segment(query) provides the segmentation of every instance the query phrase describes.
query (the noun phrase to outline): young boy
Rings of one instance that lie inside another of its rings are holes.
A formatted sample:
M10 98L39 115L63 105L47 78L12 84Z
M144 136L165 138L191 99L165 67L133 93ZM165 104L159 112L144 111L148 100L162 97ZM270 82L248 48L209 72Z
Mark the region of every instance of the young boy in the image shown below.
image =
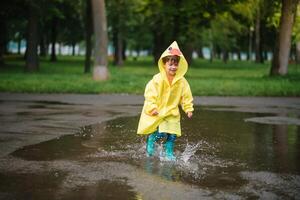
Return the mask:
M163 53L158 61L158 65L160 72L153 77L146 86L145 93L144 92L145 100L139 123L137 134L148 134L146 148L148 156L152 156L155 151L155 142L159 139L166 138L166 141L164 145L166 160L174 160L176 159L173 152L176 137L181 136L180 118L180 114L178 106L180 105L189 118L191 118L193 114L193 99L189 84L188 83L184 76L188 68L188 64L185 58L181 52L176 41L174 41Z

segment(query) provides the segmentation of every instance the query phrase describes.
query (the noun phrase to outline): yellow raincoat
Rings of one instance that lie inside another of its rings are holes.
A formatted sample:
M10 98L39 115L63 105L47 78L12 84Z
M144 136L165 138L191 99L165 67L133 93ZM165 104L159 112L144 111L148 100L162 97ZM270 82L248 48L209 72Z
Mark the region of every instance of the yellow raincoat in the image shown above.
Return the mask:
M145 99L143 109L141 114L137 132L137 134L150 134L157 130L158 127L159 132L163 132L172 134L176 134L177 136L181 136L180 118L179 105L180 105L185 113L193 111L193 99L189 84L188 83L184 76L188 68L188 64L186 60L180 50L176 41L174 41L163 53L158 61L158 65L160 72L154 76L152 80L150 80L146 86L145 93L144 92ZM180 60L178 64L178 68L175 76L170 86L163 63L162 58L171 55L176 55L180 56ZM151 116L150 113L156 108L159 114L156 116Z

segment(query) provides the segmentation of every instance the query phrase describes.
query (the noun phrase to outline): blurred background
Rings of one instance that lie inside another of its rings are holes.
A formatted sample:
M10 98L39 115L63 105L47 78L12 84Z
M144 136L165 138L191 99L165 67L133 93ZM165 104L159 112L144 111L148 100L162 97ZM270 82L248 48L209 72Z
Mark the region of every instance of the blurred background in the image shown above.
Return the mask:
M300 42L300 19L299 0L175 0L171 1L161 0L13 0L3 0L0 4L0 56L1 72L0 91L33 92L79 92L83 93L116 92L141 93L145 83L156 71L146 70L145 66L155 66L158 58L171 42L176 40L189 63L190 67L195 69L186 76L196 79L191 81L198 95L233 95L298 96L300 92L299 84ZM103 83L101 88L88 80L77 77L80 81L82 88L94 88L88 90L76 88L70 84L69 89L65 87L71 80L66 83L61 83L64 87L54 85L62 79L70 79L65 76L50 78L51 74L59 76L64 73L76 75L81 74L87 74L95 80L116 80L110 83ZM38 74L47 74L43 89L38 81L33 83L34 76L25 77L24 73L29 74L35 73L38 79ZM248 87L263 87L242 93L233 91L238 91ZM236 86L229 82L223 91L224 82L234 80L240 84ZM224 81L216 85L210 86L225 77ZM25 84L19 79L29 79ZM118 68L128 68L121 72ZM116 86L117 80L123 80ZM251 81L244 84L245 79ZM125 75L128 81L122 79ZM205 78L206 82L199 82ZM101 70L92 70L98 67ZM282 75L286 78L277 78ZM53 89L48 88L54 84ZM21 88L20 85L28 85ZM141 80L141 76L146 78Z

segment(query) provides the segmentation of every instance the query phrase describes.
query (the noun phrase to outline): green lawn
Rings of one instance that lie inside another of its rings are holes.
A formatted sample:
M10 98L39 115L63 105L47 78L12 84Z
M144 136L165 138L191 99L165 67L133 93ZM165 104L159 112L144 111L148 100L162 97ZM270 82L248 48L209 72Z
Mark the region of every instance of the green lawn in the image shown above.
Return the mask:
M49 62L48 59L40 59L40 72L31 74L24 72L24 62L21 57L12 55L6 57L6 65L0 67L0 92L7 92L46 93L127 93L142 94L147 81L158 71L157 65L153 64L151 57L141 58L135 62L130 57L123 67L117 67L110 65L109 68L111 75L111 80L104 82L100 82L92 81L92 74L83 74L83 68L84 58L79 56L75 57L66 56L62 57L58 57L58 61L54 63ZM256 64L252 62L240 61L231 61L225 64L217 60L212 63L206 60L197 59L190 67L186 77L190 84L194 95L201 96L300 96L300 66L293 64L289 66L289 75L282 77L268 77L270 63L262 64Z

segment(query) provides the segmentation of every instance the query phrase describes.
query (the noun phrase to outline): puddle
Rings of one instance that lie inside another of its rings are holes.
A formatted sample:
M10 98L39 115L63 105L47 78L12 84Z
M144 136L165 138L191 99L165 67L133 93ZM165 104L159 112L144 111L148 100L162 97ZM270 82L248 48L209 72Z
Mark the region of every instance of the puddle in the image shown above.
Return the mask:
M300 119L296 118L289 117L283 116L266 116L264 117L257 117L246 119L244 120L247 122L252 122L265 124L269 124L286 125L296 125L300 126Z
M124 199L136 199L136 193L132 191L132 188L126 185L125 181L112 181L106 180L100 181L93 185L83 186L77 187L76 189L72 188L64 188L64 191L58 186L63 183L63 179L67 176L64 174L58 174L56 171L51 173L46 173L37 175L28 173L15 175L16 174L0 174L1 182L7 183L0 185L1 191L6 191L0 194L3 199L43 199L47 200L60 199L114 199L116 200L121 198ZM104 191L115 191L110 193ZM62 195L65 198L61 198Z
M159 142L156 147L156 153L154 157L148 158L145 153L145 137L136 136L138 117L125 117L99 124L95 124L81 128L79 132L74 135L69 135L35 145L27 146L14 152L12 156L17 160L11 169L7 169L10 173L1 176L0 183L0 195L12 191L16 186L18 194L26 198L28 191L37 195L46 194L56 190L58 196L53 198L72 199L97 199L102 198L117 199L121 197L125 199L203 199L283 199L300 199L300 127L296 125L280 124L265 124L246 122L245 119L263 117L263 113L252 113L217 111L197 107L192 120L182 117L182 128L183 136L177 139L175 147L176 162L167 162L162 159L163 145ZM34 171L23 171L34 165L40 165L35 175L37 179L32 182L33 186L40 185L31 189L20 187L28 182L26 176ZM49 181L43 182L37 177L43 177ZM61 175L55 179L54 171ZM18 185L14 185L12 181L16 181Z

